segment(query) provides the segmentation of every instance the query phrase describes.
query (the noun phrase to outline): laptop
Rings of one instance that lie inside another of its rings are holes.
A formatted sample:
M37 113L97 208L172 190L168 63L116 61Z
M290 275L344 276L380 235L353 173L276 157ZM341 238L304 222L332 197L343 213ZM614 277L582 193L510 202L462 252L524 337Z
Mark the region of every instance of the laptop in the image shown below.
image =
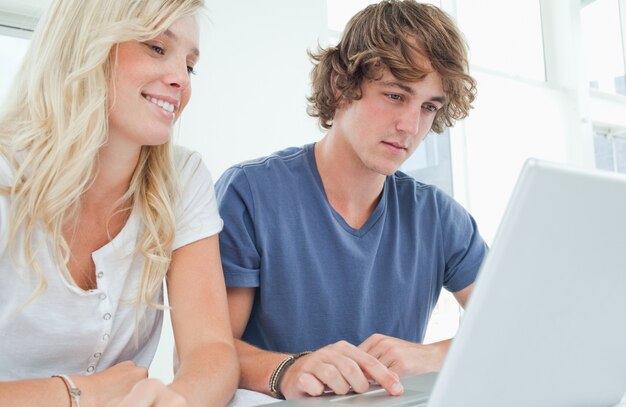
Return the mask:
M605 172L573 169L563 165L531 159L524 166L489 253L483 264L459 329L440 372L404 378L405 394L399 397L388 396L382 388L373 388L366 393L317 397L284 402L280 406L343 406L512 407L608 407L618 403L626 391L626 176Z

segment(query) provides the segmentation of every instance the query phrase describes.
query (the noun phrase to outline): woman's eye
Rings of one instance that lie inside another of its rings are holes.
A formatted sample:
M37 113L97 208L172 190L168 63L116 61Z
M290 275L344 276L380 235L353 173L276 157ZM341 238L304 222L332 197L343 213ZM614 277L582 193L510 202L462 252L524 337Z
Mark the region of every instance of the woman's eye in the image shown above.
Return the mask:
M190 66L187 66L187 70L189 74L197 75L196 74L196 70L195 72L194 67Z
M165 51L164 50L164 49L159 46L155 45L152 45L148 44L149 48L155 52L160 55L163 55Z

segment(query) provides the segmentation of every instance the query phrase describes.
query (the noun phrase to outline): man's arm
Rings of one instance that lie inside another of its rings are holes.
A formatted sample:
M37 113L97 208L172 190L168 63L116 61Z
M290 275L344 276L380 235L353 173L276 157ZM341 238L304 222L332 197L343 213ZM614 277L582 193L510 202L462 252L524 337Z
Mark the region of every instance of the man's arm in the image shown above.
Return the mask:
M384 366L372 356L344 341L327 346L299 359L292 365L287 368L280 384L280 388L286 399L320 395L328 388L339 394L344 394L351 390L364 393L369 387L368 378L378 381L391 395L398 395L404 392L397 375ZM240 387L269 394L269 380L274 369L289 355L261 350L240 340L248 321L254 300L255 288L229 287L227 292L233 333L240 360L241 371Z
M472 293L475 286L475 282L465 287L465 288L453 293L453 295L457 301L461 306L461 307L465 309L468 301Z
M452 340L453 339L449 339L425 345L379 334L374 334L365 340L359 347L363 351L368 353L373 356L383 364L396 373L401 376L425 373L440 370ZM474 282L468 286L452 294L458 302L464 309L474 288Z
M266 352L240 340L247 325L252 308L255 292L255 287L227 287L228 303L235 345L238 351L241 369L239 387L269 394L269 389L268 385L270 376L272 369L289 355L271 352Z

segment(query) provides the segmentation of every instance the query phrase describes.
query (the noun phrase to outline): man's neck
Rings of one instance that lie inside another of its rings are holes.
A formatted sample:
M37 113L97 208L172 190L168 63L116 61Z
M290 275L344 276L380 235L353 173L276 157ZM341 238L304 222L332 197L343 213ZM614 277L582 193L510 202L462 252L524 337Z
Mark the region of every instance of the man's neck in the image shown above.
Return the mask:
M318 169L326 195L331 205L344 219L351 227L358 229L368 220L379 202L384 186L385 176L368 169L341 138L329 133L319 142L315 146L315 157Z

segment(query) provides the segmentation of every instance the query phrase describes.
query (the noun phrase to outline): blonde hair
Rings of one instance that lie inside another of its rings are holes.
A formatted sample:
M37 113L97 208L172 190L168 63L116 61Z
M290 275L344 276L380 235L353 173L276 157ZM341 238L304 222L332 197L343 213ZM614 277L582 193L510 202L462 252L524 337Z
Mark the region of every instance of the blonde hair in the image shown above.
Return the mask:
M34 253L34 231L43 226L55 243L59 271L68 281L72 281L67 265L71 255L68 243L63 236L63 228L75 213L86 190L97 172L97 153L107 140L108 128L108 99L115 61L111 56L116 44L128 41L145 41L156 37L180 17L196 14L203 6L202 0L55 0L38 25L20 71L0 114L0 153L15 170L12 185L0 186L0 193L10 196L12 201L9 224L11 251L14 256L17 239L22 239L27 268L35 274L39 283L30 300L37 298L47 287ZM140 288L136 300L154 307L154 295L160 287L169 267L175 230L173 209L178 188L173 162L171 141L161 145L143 147L128 191L118 202L118 211L135 210L143 220L144 230L137 248L144 258ZM121 202L133 201L133 208L121 208Z

